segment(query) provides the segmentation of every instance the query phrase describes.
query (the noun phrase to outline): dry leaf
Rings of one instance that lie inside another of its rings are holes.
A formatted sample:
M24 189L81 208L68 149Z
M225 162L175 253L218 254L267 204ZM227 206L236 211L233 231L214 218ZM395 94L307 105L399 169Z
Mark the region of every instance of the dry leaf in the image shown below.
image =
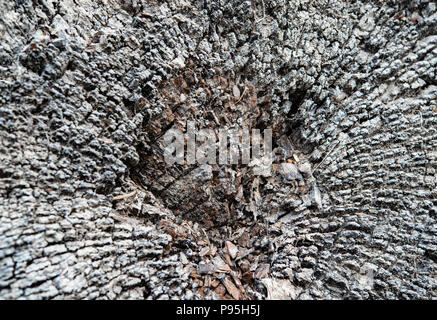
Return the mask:
M240 260L246 257L252 253L253 251L254 253L254 248L249 248L251 249L241 249L240 252L239 257L238 255L237 260Z
M187 265L189 261L188 260L186 256L183 252L180 252L180 258L181 262L185 265L186 263Z
M239 98L241 93L240 92L240 91L237 85L234 85L233 88L233 94L235 98Z
M269 271L269 265L267 264L261 264L255 272L254 274L254 278L257 279L262 279L266 277Z
M248 233L247 232L243 232L243 234L239 237L237 241L240 246L244 247L248 247L250 244L250 238Z
M231 272L231 269L229 265L225 264L224 264L221 266L216 268L216 271L220 273L227 273Z
M210 252L210 248L209 247L205 247L200 251L199 255L202 257L206 255Z
M267 300L293 300L297 298L301 292L302 288L297 287L292 284L292 282L287 279L266 278L261 281L265 286L267 290Z
M231 270L230 266L223 261L219 256L216 256L213 260L213 262L215 267L215 271L222 273L226 273L231 271Z

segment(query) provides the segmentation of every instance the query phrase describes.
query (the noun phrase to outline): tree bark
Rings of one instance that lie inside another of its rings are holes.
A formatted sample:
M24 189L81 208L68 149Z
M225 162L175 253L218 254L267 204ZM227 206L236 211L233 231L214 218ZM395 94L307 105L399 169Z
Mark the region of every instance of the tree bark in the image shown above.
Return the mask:
M434 1L358 1L270 0L256 1L216 0L192 1L4 1L0 5L0 297L4 299L166 299L170 298L299 299L429 299L436 298L437 130L437 62L436 7ZM272 129L276 156L271 177L256 176L251 165L167 165L163 158L162 136L173 127L185 130L187 121L193 121L198 129L237 128Z

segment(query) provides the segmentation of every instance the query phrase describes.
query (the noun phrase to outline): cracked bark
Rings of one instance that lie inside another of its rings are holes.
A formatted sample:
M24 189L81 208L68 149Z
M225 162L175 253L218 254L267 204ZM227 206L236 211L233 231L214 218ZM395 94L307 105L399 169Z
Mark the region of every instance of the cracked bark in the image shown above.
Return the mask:
M373 298L431 299L436 297L436 171L437 165L436 8L432 1L384 2L350 1L183 1L92 1L2 2L0 32L0 295L3 299L26 298L124 299L209 298L285 298L300 299L343 298L360 299ZM168 168L163 161L159 137L171 128L182 128L186 120L194 120L197 127L217 129L245 124L251 128L272 128L278 159L272 178L255 177L248 166L214 166L211 179L203 177L197 166L179 165ZM300 176L287 180L280 174L282 161L300 168Z

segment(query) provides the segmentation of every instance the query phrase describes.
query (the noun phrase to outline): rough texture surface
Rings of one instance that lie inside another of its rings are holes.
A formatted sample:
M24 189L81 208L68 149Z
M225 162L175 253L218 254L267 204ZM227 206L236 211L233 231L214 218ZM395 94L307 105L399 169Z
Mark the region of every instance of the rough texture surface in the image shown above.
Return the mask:
M3 0L0 9L0 298L76 299L263 298L319 299L323 298L378 299L437 299L437 81L437 11L434 1L339 1L293 0L105 1ZM250 166L177 166L167 169L162 161L159 137L172 126L183 126L186 120L194 120L200 128L234 127L245 124L253 128L273 128L277 160L272 177L255 177Z

